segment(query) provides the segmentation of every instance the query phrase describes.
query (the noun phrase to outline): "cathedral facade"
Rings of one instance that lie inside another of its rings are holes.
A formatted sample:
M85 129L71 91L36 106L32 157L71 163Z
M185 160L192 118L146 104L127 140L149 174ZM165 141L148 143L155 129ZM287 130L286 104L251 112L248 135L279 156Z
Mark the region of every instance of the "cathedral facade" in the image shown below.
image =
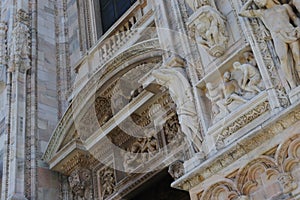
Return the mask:
M0 182L2 200L159 200L225 200L300 199L300 0L294 0L12 0L1 0L0 5Z

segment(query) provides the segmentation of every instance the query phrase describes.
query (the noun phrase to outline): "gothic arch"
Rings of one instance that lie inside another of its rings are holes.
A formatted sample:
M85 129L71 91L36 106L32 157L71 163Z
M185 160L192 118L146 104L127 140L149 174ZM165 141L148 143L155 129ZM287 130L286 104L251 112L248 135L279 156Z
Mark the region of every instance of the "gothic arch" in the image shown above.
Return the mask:
M276 153L275 158L279 167L280 170L282 170L282 172L288 172L292 171L294 167L299 166L300 160L300 134L296 134L286 141L279 146Z
M237 182L237 187L240 192L245 195L248 195L259 188L259 185L263 184L264 181L269 181L277 178L279 174L279 171L277 166L275 160L269 157L265 156L262 156L258 158L254 160L253 160L245 166L239 170L238 175L236 180Z
M204 192L201 198L201 200L212 199L225 199L232 200L236 199L239 195L236 187L234 182L232 180L228 179L225 179L212 185L206 190Z

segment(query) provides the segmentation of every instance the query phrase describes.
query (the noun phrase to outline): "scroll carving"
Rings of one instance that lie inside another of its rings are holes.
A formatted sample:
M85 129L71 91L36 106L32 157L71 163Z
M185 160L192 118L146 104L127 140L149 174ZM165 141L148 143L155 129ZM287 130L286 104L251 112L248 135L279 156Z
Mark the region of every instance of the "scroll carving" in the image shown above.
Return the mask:
M226 178L210 186L205 190L202 193L199 199L203 200L206 199L211 199L211 197L216 197L213 199L224 199L222 198L218 198L217 194L223 191L232 191L226 193L226 199L241 200L256 199L261 199L261 196L255 196L264 193L264 198L272 199L281 199L281 195L287 194L297 189L298 185L295 180L293 169L298 170L299 159L295 157L299 150L300 134L293 136L278 146L275 155L275 159L273 158L273 154L269 156L263 155L256 159L248 163L236 173L232 179ZM279 184L282 190L277 190L277 193L266 194L264 185L277 187ZM281 164L288 164L294 168L286 168Z

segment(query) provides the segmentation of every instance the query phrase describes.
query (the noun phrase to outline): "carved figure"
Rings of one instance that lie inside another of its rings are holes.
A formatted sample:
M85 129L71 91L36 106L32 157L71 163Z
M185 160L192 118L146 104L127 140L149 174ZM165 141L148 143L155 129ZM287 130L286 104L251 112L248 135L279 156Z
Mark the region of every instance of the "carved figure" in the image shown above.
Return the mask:
M210 6L202 6L199 11L199 15L196 22L195 21L196 29L196 35L197 33L196 40L213 56L218 57L224 54L228 40L228 37L226 31L225 22L225 18L215 9Z
M195 0L194 2L196 10L197 9L201 7L206 5L211 6L215 8L217 8L215 4L214 0Z
M254 93L258 93L261 92L261 91L258 86L261 80L261 76L257 68L250 64L244 63L246 64L241 64L240 62L236 62L234 63L233 64L233 68L236 70L241 70L243 74L242 82L241 85L240 85L243 90Z
M244 53L243 54L244 59L245 57L246 63L247 63L252 65L256 67L257 65L257 63L252 52L248 51Z
M172 177L175 180L179 178L184 175L184 169L183 162L178 160L174 162L169 166L168 172Z
M224 117L224 114L228 113L226 106L222 103L224 98L223 92L219 85L216 87L213 86L212 83L208 82L206 85L207 91L206 95L210 100L212 104L212 109L213 117L212 115L213 123L218 120L222 117Z
M176 109L179 121L182 131L185 135L188 142L193 147L195 152L199 152L201 150L202 138L199 132L199 126L198 124L196 110L190 85L186 77L180 72L180 68L165 68L154 70L152 73L158 84L162 85L168 88L170 93L171 98L172 98L176 105Z
M27 13L24 10L20 9L17 13L15 26L12 32L12 38L10 42L10 63L9 64L11 68L10 70L13 71L15 66L19 67L18 68L22 66L21 71L23 71L29 68L30 68L30 61L29 54L30 56L29 32L30 32L28 27L29 17Z
M90 170L83 168L79 169L78 169L72 172L68 179L70 187L74 196L75 200L91 200L92 198L91 189L90 187L92 183L91 178L91 174Z
M101 194L102 192L102 197L103 199L108 196L112 194L114 191L115 184L114 173L113 169L106 167L102 172L101 170L100 176L100 180L102 187Z
M257 18L261 19L264 24L270 32L274 43L275 49L280 61L281 67L284 73L284 77L292 89L297 86L293 77L293 71L295 68L298 73L298 77L300 74L300 50L299 46L300 31L300 27L296 27L289 21L293 21L294 24L300 26L299 19L293 11L290 5L286 4L280 5L278 1L272 0L248 0L242 8L240 14L242 16L252 18ZM290 48L294 62L294 65L289 65L288 52ZM256 9L252 9L248 10L253 1L260 8Z
M183 136L181 131L180 129L180 125L178 121L178 117L176 116L174 116L165 122L163 129L166 137L167 144L171 146L172 147L177 147L181 145L183 140Z
M158 148L159 148L157 139L153 137L148 137L150 138L139 138L132 144L131 148L129 148L124 152L122 152L124 160L123 161L123 165L125 170L128 171L132 171L139 165L145 162L146 162L157 153Z
M248 101L242 97L242 91L236 80L232 79L231 78L231 73L227 71L227 72L224 73L223 77L224 81L223 86L224 99L222 102L222 103L226 108L226 109L229 114L230 110L229 111L228 106L234 102L241 103L245 103Z

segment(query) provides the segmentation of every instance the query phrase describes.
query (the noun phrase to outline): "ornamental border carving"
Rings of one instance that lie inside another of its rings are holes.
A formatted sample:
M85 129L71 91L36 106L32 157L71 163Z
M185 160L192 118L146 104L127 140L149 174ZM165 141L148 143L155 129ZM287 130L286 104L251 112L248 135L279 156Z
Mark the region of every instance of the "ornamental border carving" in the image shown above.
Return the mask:
M263 126L255 131L252 132L246 137L241 138L235 142L235 145L228 146L228 148L220 150L216 153L216 159L210 160L202 164L196 168L193 172L193 176L190 175L190 173L186 174L181 178L172 183L172 187L185 190L189 190L198 185L205 180L217 173L218 173L221 168L225 168L240 158L251 152L253 150L264 143L266 141L270 140L292 126L300 120L300 105L296 105L298 106L294 106L288 110L283 111L282 115L277 113L275 117L271 120L269 122L267 126ZM277 157L284 157L285 153L276 153ZM299 133L297 136L292 136L291 139L286 141L286 143L292 142L290 140L296 137L299 137ZM279 150L276 152L284 152L284 150ZM217 156L222 154L222 157ZM288 144L282 143L286 146ZM292 165L285 165L288 166L294 166Z
M275 158L271 155L263 155L251 161L241 168L234 174L232 178L227 178L225 177L220 181L209 186L203 191L200 192L198 196L199 200L212 199L217 199L218 195L222 192L228 195L228 199L241 199L246 200L250 199L250 195L254 189L262 189L259 187L260 183L256 181L257 177L257 169L266 174L266 176L259 176L267 181L273 181L275 185L278 179L279 184L282 189L281 193L276 194L277 197L291 192L295 190L299 185L295 182L296 179L291 172L291 171L299 166L300 160L295 155L296 152L299 151L300 141L300 134L296 134L280 144L276 149ZM286 169L281 165L284 163L293 163L291 168Z
M261 103L253 109L249 111L241 116L236 120L230 124L219 134L217 139L216 141L216 145L217 149L219 149L223 148L225 144L224 143L225 139L227 138L251 122L256 119L263 114L267 112L270 108L269 103L268 101L265 101Z

